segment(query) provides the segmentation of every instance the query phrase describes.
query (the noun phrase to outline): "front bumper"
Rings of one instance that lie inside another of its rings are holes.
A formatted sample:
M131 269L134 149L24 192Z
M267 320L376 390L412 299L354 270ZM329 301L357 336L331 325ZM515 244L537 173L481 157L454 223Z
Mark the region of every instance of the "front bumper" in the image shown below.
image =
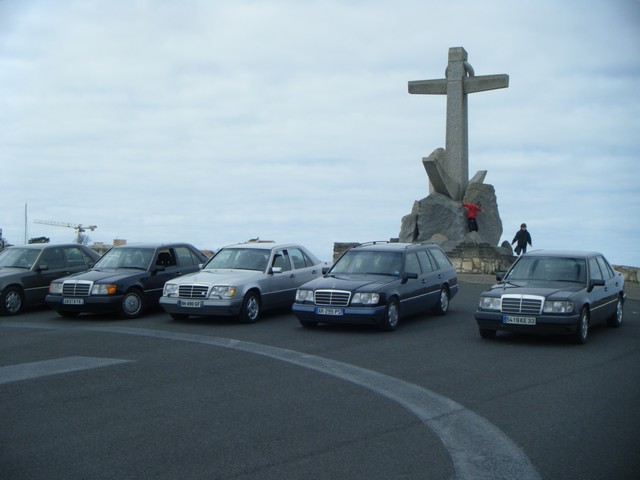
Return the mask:
M65 297L61 295L52 295L50 294L45 297L46 304L51 308L57 311L85 313L100 313L117 311L122 304L124 295L95 296L77 297ZM64 303L66 302L76 302L74 303Z
M328 315L318 313L318 306L311 304L294 303L292 307L292 312L296 315L299 320L304 321L333 324L377 325L381 323L385 314L386 306L364 307L348 307L332 308L332 310L337 310L341 311L342 315Z
M237 316L241 310L243 299L241 298L226 300L219 300L203 299L195 301L191 299L185 299L177 297L170 297L162 296L158 302L165 312L172 314L197 315L200 316Z
M560 315L544 315L530 316L535 319L535 325L509 324L504 321L505 314L493 311L477 310L475 313L475 318L480 329L485 330L500 330L521 333L572 335L578 327L580 319L580 314Z

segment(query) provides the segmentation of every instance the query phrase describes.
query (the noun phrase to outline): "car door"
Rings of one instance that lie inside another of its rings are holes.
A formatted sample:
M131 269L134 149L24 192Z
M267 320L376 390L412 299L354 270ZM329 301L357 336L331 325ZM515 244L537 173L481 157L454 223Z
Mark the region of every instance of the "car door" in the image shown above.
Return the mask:
M428 283L426 279L425 275L422 271L418 257L415 252L410 252L405 255L405 273L417 274L417 278L409 278L401 287L401 309L402 315L410 315L421 311L426 301Z
M423 275L422 280L425 286L426 294L422 303L421 308L423 310L429 310L435 307L440 298L439 294L441 286L443 282L443 272L437 261L437 259L433 256L431 251L422 250L417 254L423 270Z
M152 304L157 304L162 294L165 282L181 274L181 270L177 260L174 248L168 248L164 247L156 251L149 273L143 281L145 292L145 301L149 302Z
M318 277L321 273L321 265L314 265L311 259L308 258L300 248L288 248L287 251L293 264L294 281L296 289L300 286Z
M618 297L620 288L616 277L612 269L606 260L601 256L599 255L595 257L603 276L605 283L604 289L605 291L605 303L603 306L603 314L605 319L614 315L616 311L617 301L616 303Z
M290 256L287 249L276 249L273 254L270 266L279 269L273 272L267 282L269 291L263 293L263 302L269 307L292 304L295 297L296 287L296 272L293 268Z
M588 295L590 302L590 307L591 323L598 323L603 321L607 316L607 304L610 300L610 296L607 287L606 281L598 263L595 257L590 257L588 262L589 268L589 277L591 281L596 280L605 281L605 285L594 285Z
M47 295L49 286L52 281L58 278L66 276L72 273L67 267L62 247L51 247L43 249L39 257L34 264L29 275L24 281L24 290L26 303L31 304L42 303Z

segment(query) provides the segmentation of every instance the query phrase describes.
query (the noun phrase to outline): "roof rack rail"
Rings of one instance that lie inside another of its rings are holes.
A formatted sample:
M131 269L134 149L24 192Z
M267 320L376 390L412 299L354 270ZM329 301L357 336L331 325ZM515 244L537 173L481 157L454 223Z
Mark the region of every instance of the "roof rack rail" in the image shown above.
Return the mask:
M384 241L372 241L360 243L357 245L358 247L363 246L370 245L383 244L387 244L392 242L382 240Z

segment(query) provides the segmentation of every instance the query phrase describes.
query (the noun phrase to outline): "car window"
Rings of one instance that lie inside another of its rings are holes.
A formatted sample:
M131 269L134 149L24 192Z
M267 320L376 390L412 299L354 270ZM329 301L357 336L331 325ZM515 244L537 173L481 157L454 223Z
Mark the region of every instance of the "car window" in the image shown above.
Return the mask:
M406 255L406 261L405 272L412 273L416 273L420 275L421 271L420 265L417 254L412 252Z
M39 263L40 267L47 266L49 270L59 269L63 269L65 266L65 259L61 248L51 248L44 250L41 258Z
M597 258L591 257L593 258L589 258L589 262L590 278L592 280L604 280L604 277L596 259Z
M435 269L434 263L429 255L426 250L422 250L417 253L418 259L423 273L433 272Z
M288 252L293 262L294 269L299 269L307 267L313 265L313 264L304 253L300 249L296 248L289 248Z
M597 256L596 259L600 267L600 268L605 280L607 280L613 277L614 275L612 270L610 266L606 260L601 256Z
M434 257L439 269L446 268L452 266L452 264L448 257L440 249L434 248L429 250L432 256Z
M389 252L367 251L349 250L342 256L338 260L331 270L331 273L340 274L369 274L392 275L396 276L400 275L402 264L402 252Z
M287 250L277 250L274 255L273 265L271 266L278 268L282 268L282 271L287 271L291 270L291 262Z
M182 266L192 266L197 265L201 262L193 252L187 247L183 246L175 247L175 253L178 260L178 264Z
M173 249L166 249L158 252L158 254L155 262L157 266L163 266L167 268L175 267L177 264Z
M255 270L263 272L266 270L271 250L267 249L243 248L223 248L216 253L207 264L205 268L208 270L215 269L232 269Z
M63 249L63 252L66 258L67 265L70 267L87 267L91 266L94 262L92 258L87 255L81 248L77 247L68 247Z

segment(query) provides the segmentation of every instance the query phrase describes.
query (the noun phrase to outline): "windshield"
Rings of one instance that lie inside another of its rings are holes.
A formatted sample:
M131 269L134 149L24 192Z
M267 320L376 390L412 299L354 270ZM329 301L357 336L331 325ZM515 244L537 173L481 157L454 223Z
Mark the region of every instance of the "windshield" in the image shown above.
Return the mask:
M108 268L125 268L148 269L154 253L154 249L140 248L114 248L105 253L97 262L93 268L96 270Z
M555 257L523 256L513 267L504 279L506 281L532 281L555 282L567 282L586 283L586 269L585 260L580 258Z
M223 248L205 265L205 270L222 269L233 269L254 270L263 272L266 271L271 251L270 249L240 248Z
M399 276L402 269L402 252L384 252L351 250L345 253L336 263L329 273L336 274L371 274Z
M6 249L0 253L0 267L13 267L29 269L33 266L41 251L36 249L13 247L15 248Z

